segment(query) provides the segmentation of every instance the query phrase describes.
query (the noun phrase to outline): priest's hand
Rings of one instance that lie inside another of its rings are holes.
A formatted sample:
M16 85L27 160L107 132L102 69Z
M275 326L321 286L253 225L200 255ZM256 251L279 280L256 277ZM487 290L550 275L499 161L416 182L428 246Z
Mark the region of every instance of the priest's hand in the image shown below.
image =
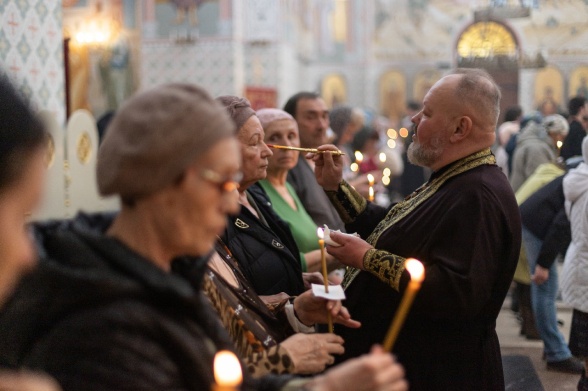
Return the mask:
M370 353L344 362L330 369L323 374L314 378L305 388L315 391L344 391L348 390L363 391L404 391L408 390L408 382L405 380L403 367L397 363L392 355L383 351L380 346L374 346Z
M308 157L312 157L315 164L315 176L318 183L322 186L324 190L333 191L337 190L342 179L343 167L343 160L341 155L336 155L326 152L328 153L309 154ZM324 151L340 151L337 147L331 144L328 144L318 147L319 150Z
M300 322L308 326L318 323L323 324L328 323L327 311L331 313L333 322L338 323L351 328L359 328L361 323L352 319L346 307L342 305L341 301L337 301L327 300L323 298L317 297L309 289L295 298L293 304L296 315Z
M363 260L366 252L373 247L365 241L357 236L331 231L330 234L330 238L341 245L337 247L331 245L327 245L327 252L332 255L342 263L342 264L359 269L364 269Z

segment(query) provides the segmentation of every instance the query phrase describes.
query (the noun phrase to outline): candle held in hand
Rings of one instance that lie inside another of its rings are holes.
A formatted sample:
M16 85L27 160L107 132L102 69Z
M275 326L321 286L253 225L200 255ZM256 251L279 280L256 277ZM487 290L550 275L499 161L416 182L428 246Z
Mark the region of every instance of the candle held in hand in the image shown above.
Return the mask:
M242 382L242 369L239 361L235 354L228 350L224 350L219 352L215 355L214 362L214 376L216 384L212 388L213 391L238 391Z
M324 234L323 229L319 227L317 230L317 234L319 238L319 245L321 253L321 265L325 289L325 293L329 293L328 284L329 286L328 277L326 259L325 249L324 242ZM328 328L329 332L333 333L333 328L332 317L330 311L327 312L328 322Z
M383 346L386 351L390 352L401 329L408 312L425 276L424 267L421 262L413 258L410 258L405 261L405 267L411 275L411 279L409 283L393 320L384 341Z

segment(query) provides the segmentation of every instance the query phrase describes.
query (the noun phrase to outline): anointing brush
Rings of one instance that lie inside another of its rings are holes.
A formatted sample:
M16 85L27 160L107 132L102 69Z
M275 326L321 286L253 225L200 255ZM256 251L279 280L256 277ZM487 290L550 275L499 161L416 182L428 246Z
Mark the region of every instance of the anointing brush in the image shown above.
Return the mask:
M280 149L293 150L312 153L321 153L330 152L334 155L345 155L345 153L341 151L337 151L327 150L324 151L313 148L304 148L288 146L279 145L267 144L268 147L276 149Z

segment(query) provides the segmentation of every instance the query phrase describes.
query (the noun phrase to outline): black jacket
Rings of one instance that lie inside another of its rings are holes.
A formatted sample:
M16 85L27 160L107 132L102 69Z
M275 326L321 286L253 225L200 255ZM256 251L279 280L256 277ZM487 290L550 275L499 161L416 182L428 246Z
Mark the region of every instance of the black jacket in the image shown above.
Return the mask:
M262 188L257 184L250 187L247 192L251 195L268 225L264 224L245 207L241 207L239 215L230 217L223 239L238 262L244 275L253 286L258 295L271 295L284 292L292 296L298 295L304 291L299 251L288 225L274 211L268 197Z
M537 264L545 268L550 268L558 254L565 255L567 249L571 241L571 232L570 223L565 212L564 204L565 200L563 189L563 181L564 175L556 178L536 191L520 205L521 217L523 225L526 228L535 236L543 241L541 249L537 260Z
M560 155L564 160L566 160L574 156L582 156L582 150L581 148L583 139L586 135L586 131L580 122L574 120L570 123L569 132L565 139L561 148Z
M200 291L200 285L207 258L182 257L174 261L175 272L166 273L113 238L104 236L101 231L109 225L109 219L82 216L74 220L48 224L37 228L37 236L41 241L42 259L37 270L25 278L0 316L0 365L43 370L57 379L65 391L72 390L209 390L213 381L212 368L214 354L221 349L233 350L231 341L214 312ZM268 377L261 381L252 380L245 372L244 389L277 389L290 378Z

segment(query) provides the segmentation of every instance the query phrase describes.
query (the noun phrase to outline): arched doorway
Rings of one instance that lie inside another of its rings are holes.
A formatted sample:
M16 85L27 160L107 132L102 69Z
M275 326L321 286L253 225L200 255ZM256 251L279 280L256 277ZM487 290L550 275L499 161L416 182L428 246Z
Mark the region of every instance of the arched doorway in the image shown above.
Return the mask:
M401 119L405 114L405 110L407 91L407 84L405 76L402 72L395 70L389 70L382 75L379 82L379 91L380 111L382 115L389 119L393 127L398 127Z
M325 101L329 110L336 106L347 102L347 87L345 79L341 75L337 74L330 74L323 78L321 85L321 95Z
M518 71L519 45L513 32L505 25L497 21L481 21L469 25L458 38L456 49L458 67L470 68L485 68L494 78L502 90L501 113L505 112L508 107L519 104L518 93Z

